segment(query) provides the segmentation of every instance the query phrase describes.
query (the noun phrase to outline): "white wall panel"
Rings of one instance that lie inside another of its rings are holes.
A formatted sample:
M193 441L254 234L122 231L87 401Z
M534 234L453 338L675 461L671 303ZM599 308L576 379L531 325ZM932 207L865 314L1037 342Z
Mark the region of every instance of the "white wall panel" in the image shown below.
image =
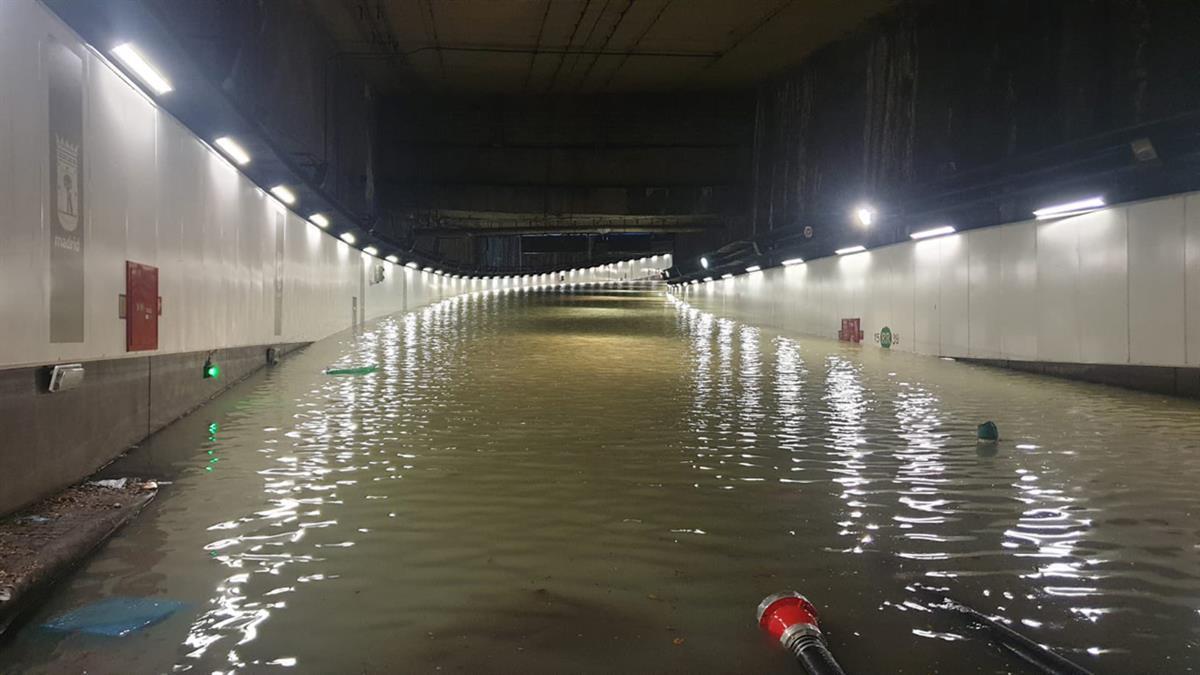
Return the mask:
M1128 296L1127 207L1100 211L1069 219L1075 223L1078 246L1079 275L1076 285L1078 331L1081 361L1089 363L1127 363L1129 359L1128 338Z
M927 240L913 243L914 313L914 325L912 345L915 352L927 354L941 354L941 322L940 318L941 268L941 248L938 240Z
M1186 283L1184 292L1186 307L1186 362L1191 365L1200 365L1200 194L1192 194L1185 197L1186 248Z
M1001 234L995 241L996 246L991 255L1000 259L1002 271L1001 282L1003 290L999 295L995 305L977 306L978 311L989 311L997 315L1002 335L1002 350L1004 358L1018 360L1034 360L1038 358L1038 309L1039 305L1037 265L1037 237L1035 224L1031 221L994 229Z
M969 315L969 264L966 239L966 235L950 235L933 240L941 246L941 308L940 312L941 354L951 356L969 356L969 332L970 328Z
M1078 242L1076 220L1068 219L1037 224L1038 316L1038 360L1047 361L1079 362L1080 356L1076 284L1079 276Z
M37 36L16 27L27 24L30 8L21 3L0 2L0 136L0 214L0 313L0 352L30 353L34 351L46 351L48 322L28 322L15 319L27 307L45 307L48 279L44 279L37 261L49 255L41 219L41 199L44 183L45 132L30 128L30 121L45 113L45 97L20 96L20 92L38 89L38 69L29 67L29 55L38 49Z
M1185 198L1179 197L1133 204L1128 209L1129 321L1130 361L1134 363L1160 365L1183 364L1185 360L1187 318L1185 300L1186 281Z
M870 270L866 273L863 300L863 321L864 343L875 344L874 337L885 325L890 329L893 322L892 299L893 270L897 246L878 248L871 253Z
M891 286L889 290L892 314L889 325L893 333L895 341L892 348L907 351L913 351L912 342L914 314L913 263L913 247L909 245L893 246Z
M1000 311L1007 291L1003 270L1007 228L991 228L971 232L965 235L969 260L969 321L970 355L983 358L1002 358L1004 353L1003 334L1004 326L1010 319Z

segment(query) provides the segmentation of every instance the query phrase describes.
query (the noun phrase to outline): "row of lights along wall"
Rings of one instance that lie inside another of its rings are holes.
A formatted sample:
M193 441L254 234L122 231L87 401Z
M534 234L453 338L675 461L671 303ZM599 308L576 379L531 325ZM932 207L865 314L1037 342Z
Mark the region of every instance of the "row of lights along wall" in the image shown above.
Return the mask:
M169 79L138 50L132 43L127 42L118 45L112 49L111 53L129 74L150 91L143 92L149 96L165 96L174 90ZM221 135L211 142L221 156L239 167L245 167L253 161L248 151L235 139L228 135ZM269 193L287 207L295 207L299 200L295 192L288 185L280 183L268 189ZM321 229L328 231L332 223L328 216L320 212L313 212L307 217L307 221ZM356 245L357 239L353 232L346 230L339 235L340 239L350 245ZM371 245L361 249L370 255L377 256L378 250ZM400 259L393 254L386 257L389 262L398 263Z
M1103 208L1108 205L1103 197L1091 197L1084 199L1045 207L1034 210L1031 214L1038 220L1045 220L1069 217L1083 214ZM909 235L912 240L930 239L955 233L957 228L949 225L942 225L914 232ZM861 205L854 208L854 216L860 226L869 227L876 223L877 213L873 206ZM840 256L857 254L869 250L863 245L852 245L835 249L834 254ZM701 279L682 280L669 282L674 285L686 283L690 285L715 281L714 276L706 276ZM779 265L790 266L804 263L804 259L797 257L782 259ZM706 255L698 259L702 270L709 270L712 264ZM754 273L762 270L761 265L752 265L745 268L744 273ZM736 273L728 272L721 275L720 279L729 279L734 277Z
M141 53L132 43L127 42L117 45L110 52L129 74L150 91L137 89L136 83L131 82L135 88L143 93L152 104L158 105L153 96L165 96L174 90L170 80ZM454 279L512 281L526 282L543 278L563 277L600 269L614 269L633 260L582 269L559 270L538 275L500 276L444 275L443 271L428 266L422 267L414 260L404 264L408 268ZM214 139L210 148L215 145L217 155L222 156L239 168L251 164L252 158L248 151L230 135L223 135ZM286 207L295 207L299 200L295 192L288 185L280 183L268 189L270 194ZM202 367L202 378L207 379L219 379L221 371L220 365L213 360L214 352L209 352ZM333 223L325 213L315 212L307 216L306 220L327 233ZM357 238L352 231L346 230L338 235L339 239L351 246L357 245ZM379 258L379 249L373 245L366 245L361 248L362 253ZM392 264L398 265L402 262L396 254L388 254L383 259ZM654 262L660 256L642 257L638 262Z
M131 43L127 42L117 45L110 52L127 72L149 91L142 91L154 102L153 96L165 96L174 90L170 80ZM235 139L227 134L214 139L212 143L219 155L238 166L243 167L251 163L252 158L248 151ZM426 266L422 268L416 261L408 261L405 266L414 269L419 269L423 272L456 278L488 280L493 279L518 279L527 280L537 275L510 276L502 277L463 275L458 274L444 275L443 271ZM299 200L295 192L286 184L278 184L268 189L271 194L286 207L295 207ZM324 231L329 231L332 224L330 217L320 211L309 214L306 220ZM346 230L337 235L339 239L351 246L358 246L358 239L352 231ZM362 252L373 257L381 257L377 246L367 245L361 248ZM401 264L401 259L396 254L389 254L381 258L392 264ZM550 271L543 274L558 275L578 272L579 269ZM642 258L642 262L652 258Z

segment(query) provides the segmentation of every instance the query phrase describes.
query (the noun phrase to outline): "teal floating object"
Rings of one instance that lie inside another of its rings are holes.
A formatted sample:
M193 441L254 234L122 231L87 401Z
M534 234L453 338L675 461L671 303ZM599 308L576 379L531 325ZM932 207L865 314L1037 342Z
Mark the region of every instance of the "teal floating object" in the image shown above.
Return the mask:
M979 425L977 431L978 439L982 441L999 441L998 426L990 420Z
M373 373L377 370L377 366L371 365L372 366L367 366L347 368L333 368L327 369L323 372L328 375L348 375L352 376L365 375Z
M185 605L174 600L128 597L113 597L90 604L57 617L42 626L48 629L63 632L77 632L114 637L120 637L163 620Z

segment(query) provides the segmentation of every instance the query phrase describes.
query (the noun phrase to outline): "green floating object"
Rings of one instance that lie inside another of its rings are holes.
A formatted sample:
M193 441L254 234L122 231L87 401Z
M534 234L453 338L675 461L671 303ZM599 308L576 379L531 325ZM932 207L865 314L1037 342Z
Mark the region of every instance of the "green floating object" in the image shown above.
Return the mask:
M999 437L997 425L990 420L978 425L977 434L979 440L988 441L998 441Z
M335 368L327 369L323 372L328 375L365 375L373 373L377 370L377 366L371 365L373 366L368 366L348 368Z

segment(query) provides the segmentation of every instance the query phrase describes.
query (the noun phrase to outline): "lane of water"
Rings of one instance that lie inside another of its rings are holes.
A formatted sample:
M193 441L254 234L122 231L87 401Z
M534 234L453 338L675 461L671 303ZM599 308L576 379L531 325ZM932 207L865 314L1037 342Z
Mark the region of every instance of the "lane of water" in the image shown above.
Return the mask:
M779 589L797 587L822 605L833 648L851 672L1021 672L1020 667L952 618L930 610L914 587L937 586L1102 672L1190 671L1200 637L1200 528L1193 517L1200 466L1200 404L778 334L705 314L651 289L594 288L572 292L516 291L459 298L314 345L160 433L110 468L109 474L168 477L159 499L60 589L32 624L0 651L1 672L520 672L794 672L792 665L760 637L751 619L758 599ZM189 605L164 622L122 639L56 635L35 627L41 619L114 595L167 597ZM985 418L998 421L1004 441L997 447L976 445L973 427ZM326 378L322 367L379 363L377 374L355 378Z

